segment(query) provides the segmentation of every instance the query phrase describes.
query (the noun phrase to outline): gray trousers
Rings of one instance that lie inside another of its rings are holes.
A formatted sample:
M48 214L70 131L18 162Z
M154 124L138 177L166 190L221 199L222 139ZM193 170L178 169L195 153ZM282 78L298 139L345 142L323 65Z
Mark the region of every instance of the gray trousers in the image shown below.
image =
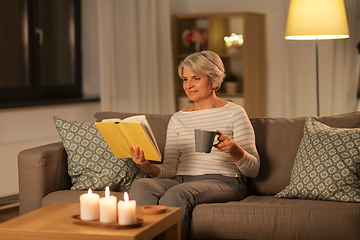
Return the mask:
M136 200L137 205L162 205L172 207L181 207L182 214L181 225L181 231L182 239L186 239L189 232L192 211L196 205L204 203L220 203L232 201L238 201L246 197L246 184L239 178L233 178L215 174L213 175L185 176L177 176L173 179L149 178L144 178L136 180L132 185L130 191L130 198Z

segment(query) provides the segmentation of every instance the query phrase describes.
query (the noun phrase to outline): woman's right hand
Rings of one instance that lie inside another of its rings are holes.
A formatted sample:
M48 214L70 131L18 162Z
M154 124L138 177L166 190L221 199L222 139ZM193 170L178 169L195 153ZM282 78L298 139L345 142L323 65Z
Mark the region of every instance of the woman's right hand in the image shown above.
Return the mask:
M136 145L135 149L130 145L129 147L131 155L132 155L132 160L138 165L140 169L149 174L150 174L151 168L151 163L147 160L144 157L144 151L137 146Z

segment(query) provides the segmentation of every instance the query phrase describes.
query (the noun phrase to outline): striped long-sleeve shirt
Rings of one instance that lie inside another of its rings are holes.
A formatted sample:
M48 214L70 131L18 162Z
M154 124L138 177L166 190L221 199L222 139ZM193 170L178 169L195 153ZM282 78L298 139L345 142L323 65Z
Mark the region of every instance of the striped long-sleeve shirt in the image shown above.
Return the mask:
M192 175L215 174L221 174L225 176L241 178L244 176L249 177L256 177L260 167L260 159L255 144L255 136L252 126L244 109L240 106L230 102L220 108L213 108L196 111L180 111L175 113L170 119L167 131L167 139L165 149L163 164L156 165L160 168L160 178L172 178L176 175ZM216 148L212 148L211 154L195 152L195 144L194 129L196 128L211 130L220 130L224 135L232 137L236 143L244 149L244 156L235 164L229 154L222 152Z

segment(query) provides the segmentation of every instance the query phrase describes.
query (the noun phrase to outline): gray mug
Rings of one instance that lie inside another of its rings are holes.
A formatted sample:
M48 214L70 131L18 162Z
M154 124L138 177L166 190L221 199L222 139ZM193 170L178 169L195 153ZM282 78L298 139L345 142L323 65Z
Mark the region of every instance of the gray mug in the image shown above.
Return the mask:
M214 140L216 135L220 136L221 134L215 131L204 130L198 129L194 129L195 139L195 148L196 152L203 153L210 153L213 146L216 147L220 142L219 140L218 143L214 144Z

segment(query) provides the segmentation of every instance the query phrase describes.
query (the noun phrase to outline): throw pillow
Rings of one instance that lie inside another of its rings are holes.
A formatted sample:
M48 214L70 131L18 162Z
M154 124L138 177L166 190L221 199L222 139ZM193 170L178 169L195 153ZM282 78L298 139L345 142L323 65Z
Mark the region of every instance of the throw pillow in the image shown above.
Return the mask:
M305 120L304 134L299 147L294 164L289 185L276 195L277 198L294 198L318 200L324 200L348 202L360 202L360 129L338 128L330 127L311 118Z
M104 190L107 185L111 190L122 191L129 191L132 182L139 178L148 177L131 159L125 158L116 158L108 146L93 122L83 121L69 121L53 116L56 128L64 145L65 150L68 156L68 173L72 181L72 185L71 190L86 190L90 188L94 190Z

